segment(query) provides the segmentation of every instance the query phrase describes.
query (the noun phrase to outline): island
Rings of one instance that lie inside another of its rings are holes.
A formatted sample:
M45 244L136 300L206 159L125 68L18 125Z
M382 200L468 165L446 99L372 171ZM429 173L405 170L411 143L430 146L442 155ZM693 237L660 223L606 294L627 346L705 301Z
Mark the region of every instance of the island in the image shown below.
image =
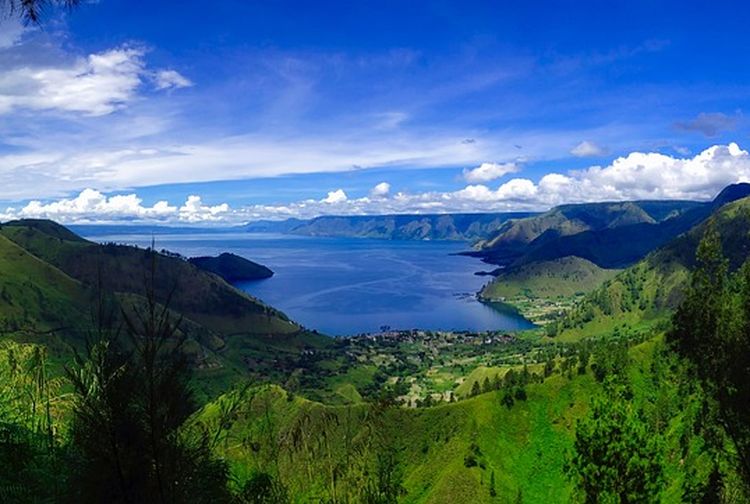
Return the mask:
M200 269L206 271L213 273L221 277L229 283L264 279L272 277L274 272L267 267L231 253L223 253L218 256L205 256L190 258L188 261Z

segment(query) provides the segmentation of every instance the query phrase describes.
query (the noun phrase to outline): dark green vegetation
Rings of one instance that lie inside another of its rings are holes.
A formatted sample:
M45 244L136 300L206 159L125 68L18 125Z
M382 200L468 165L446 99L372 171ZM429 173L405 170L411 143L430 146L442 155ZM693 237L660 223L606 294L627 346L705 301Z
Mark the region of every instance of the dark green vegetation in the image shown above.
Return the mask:
M726 188L710 203L682 202L636 202L565 205L535 217L510 221L490 240L480 243L481 251L470 253L502 266L493 273L499 276L479 293L482 299L500 299L514 306L536 322L545 324L562 312L578 305L577 314L563 323L562 328L572 328L592 320L595 310L588 300L580 304L581 297L613 276L616 269L633 265L661 246L670 247L667 243L703 222L721 207L750 194L750 184L736 184ZM615 286L607 295L597 292L601 311L606 315L613 313L624 322L630 322L632 309L624 318L616 305L633 301L623 301L621 281L629 282L633 272L626 272L619 279L606 283L604 289ZM680 282L679 278L668 275L667 284L657 287L674 293L672 282ZM628 289L637 295L643 289L629 285ZM562 327L551 326L547 329L555 334ZM645 301L641 300L641 310L648 308ZM542 279L548 280L540 290Z
M218 275L230 283L240 281L249 281L263 279L273 276L273 271L264 266L231 253L223 253L216 257L198 257L190 258L189 262L201 269Z
M579 296L579 300L545 328L518 334L408 331L331 340L302 331L279 314L180 258L134 248L92 244L49 222L31 221L6 224L0 230L0 313L5 329L0 355L0 495L3 501L149 502L362 502L366 503L615 502L747 502L749 497L750 385L750 267L746 263L750 242L750 198L718 207L707 219L622 272L610 272L578 257L527 265L499 274L498 295ZM208 302L203 307L179 289L182 281ZM222 344L212 349L201 338L209 330Z
M534 214L527 212L479 214L413 215L359 216L324 216L307 221L291 220L279 222L262 221L248 224L245 229L252 232L277 232L310 236L355 237L400 240L451 240L472 241L488 237L510 219L520 219Z
M50 345L53 357L63 359L70 343L80 348L92 323L92 304L101 292L128 311L144 302L144 282L154 254L148 250L112 244L100 245L84 240L63 227L48 221L24 220L0 225L0 258L3 274L0 289L0 326L7 335L18 341L43 342ZM200 386L204 393L215 394L230 383L247 376L267 377L285 372L284 363L288 355L295 360L305 348L317 348L328 345L328 340L306 332L281 313L236 289L216 275L203 271L180 257L158 253L156 299L160 304L169 301L169 308L181 317L180 331L187 339L184 349L201 377Z
M646 201L568 205L557 207L541 215L508 222L492 237L481 243L477 255L494 264L507 265L516 265L571 256L584 258L604 268L619 268L633 264L651 251L660 246L704 220L722 204L750 195L750 184L738 184L727 188L710 203Z

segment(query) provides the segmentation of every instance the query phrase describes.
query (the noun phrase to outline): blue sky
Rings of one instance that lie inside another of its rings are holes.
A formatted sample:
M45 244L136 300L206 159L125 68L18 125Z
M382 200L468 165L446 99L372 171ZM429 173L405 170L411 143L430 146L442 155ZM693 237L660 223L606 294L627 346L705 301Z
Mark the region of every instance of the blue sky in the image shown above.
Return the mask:
M170 223L234 223L252 219L360 213L538 210L566 202L648 198L709 198L728 183L750 179L747 109L750 92L745 21L750 13L744 2L714 2L697 7L697 2L517 2L515 7L494 2L287 2L283 1L149 2L147 9L124 0L99 0L68 14L51 11L41 28L23 27L12 20L0 21L0 219L35 215L70 222L150 221Z

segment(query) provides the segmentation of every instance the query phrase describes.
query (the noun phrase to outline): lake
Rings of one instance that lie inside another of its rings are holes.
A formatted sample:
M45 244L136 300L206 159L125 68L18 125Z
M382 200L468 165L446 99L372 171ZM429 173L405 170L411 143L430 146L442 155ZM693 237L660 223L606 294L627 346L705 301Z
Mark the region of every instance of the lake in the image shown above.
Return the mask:
M514 330L532 327L531 323L514 312L478 302L474 295L488 279L473 274L488 267L475 258L451 255L466 249L466 244L451 242L397 241L351 238L327 238L234 232L219 233L163 234L154 234L157 249L165 249L191 257L231 252L270 267L276 274L271 278L259 281L236 283L237 287L283 311L291 318L307 327L332 335L346 335L378 331L383 325L396 329L491 330ZM91 240L150 246L152 234L111 234L90 236Z

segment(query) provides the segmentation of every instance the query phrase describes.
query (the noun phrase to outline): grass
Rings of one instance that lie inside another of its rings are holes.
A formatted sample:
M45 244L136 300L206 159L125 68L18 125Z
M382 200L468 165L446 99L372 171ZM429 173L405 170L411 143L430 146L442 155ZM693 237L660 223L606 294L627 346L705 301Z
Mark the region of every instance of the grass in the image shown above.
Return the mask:
M574 486L567 476L564 467L572 446L577 420L586 414L591 399L601 392L601 386L589 372L583 375L574 374L572 380L557 373L542 382L527 385L527 401L517 401L510 409L501 403L502 392L493 391L454 403L442 403L436 407L414 409L398 408L389 411L383 428L399 450L404 477L405 503L473 502L482 503L514 501L520 494L524 502L569 502ZM288 439L302 418L316 418L305 423L310 439L327 439L332 445L330 452L334 460L344 460L344 432L348 429L354 433L353 440L367 432L366 419L371 413L370 406L360 403L348 407L328 406L297 397L290 401L283 390L271 387L244 404L243 411L231 426L226 447L220 450L242 473L269 467L262 449L254 451L242 447L242 443L262 443L265 422L269 415L263 411L264 403L270 407L272 422L279 439ZM282 443L276 447L280 452L279 473L299 499L325 496L325 453L319 453L316 461L312 462ZM631 363L628 370L637 403L648 404L661 385L652 380L650 370L661 336L630 348ZM665 470L668 478L662 498L663 502L679 502L682 471L678 457L667 456ZM677 413L667 431L668 454L675 449L680 431L681 416ZM482 380L504 370L479 367L466 378L465 385L476 379ZM490 497L489 480L494 471L497 497ZM207 418L213 414L209 405L197 418ZM475 453L476 464L465 464L465 457ZM309 463L313 472L312 482L304 474ZM328 415L335 419L327 423L322 420ZM259 398L268 393L269 401Z

